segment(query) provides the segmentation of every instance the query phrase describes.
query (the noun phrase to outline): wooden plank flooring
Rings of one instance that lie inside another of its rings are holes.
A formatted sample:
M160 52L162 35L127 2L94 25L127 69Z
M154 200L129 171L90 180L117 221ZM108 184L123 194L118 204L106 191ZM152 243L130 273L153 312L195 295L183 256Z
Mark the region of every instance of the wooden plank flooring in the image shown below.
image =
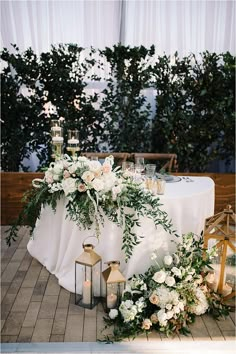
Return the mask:
M110 328L103 332L104 327L103 316L105 315L102 305L98 304L93 310L88 310L74 305L74 295L58 285L57 278L51 274L37 261L29 255L26 248L29 237L29 229L25 226L20 229L20 235L16 242L15 241L9 249L5 243L5 231L10 227L4 226L1 230L1 272L2 276L1 291L1 342L5 343L56 342L95 342L111 331ZM196 322L190 326L191 333L188 337L180 335L173 338L167 338L161 334L157 333L152 333L149 338L149 342L158 341L195 341L199 340L204 341L230 341L235 340L235 313L231 312L230 316L225 320L216 321L208 315L200 316L196 318ZM135 342L146 341L146 336L141 336L135 339Z

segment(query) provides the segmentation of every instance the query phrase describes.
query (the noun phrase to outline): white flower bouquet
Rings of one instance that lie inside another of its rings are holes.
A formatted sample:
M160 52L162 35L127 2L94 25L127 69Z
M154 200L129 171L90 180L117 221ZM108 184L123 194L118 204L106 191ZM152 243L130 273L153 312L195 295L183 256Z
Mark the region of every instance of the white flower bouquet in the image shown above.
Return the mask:
M134 227L139 225L139 217L144 216L151 218L156 225L162 225L166 231L172 232L171 225L167 213L160 209L160 201L149 192L145 190L140 182L135 181L129 176L124 175L119 168L113 168L113 156L107 157L103 163L96 161L91 161L85 157L72 158L66 155L62 159L52 163L46 171L43 179L36 179L32 181L33 187L25 196L25 207L13 226L11 227L7 242L10 246L12 240L16 239L19 225L26 223L30 225L33 231L37 218L40 217L41 207L48 203L55 211L58 199L64 197L66 201L67 215L81 228L93 229L95 233L99 236L99 228L103 223L104 219L104 215L123 229L123 248L127 259L131 256L134 246L141 242L141 237L134 232Z
M155 263L144 275L135 275L128 281L122 296L118 311L109 313L109 317L104 319L108 326L114 324L114 336L113 340L120 340L126 337L134 337L140 333L145 332L147 333L153 330L161 331L167 335L171 335L179 332L185 334L189 334L188 324L193 322L196 315L201 315L207 312L213 313L216 317L228 315L228 307L224 305L221 297L215 293L208 287L207 282L208 273L212 256L214 255L215 249L208 253L206 259L202 258L203 246L202 238L197 238L194 234L191 233L183 235L182 242L177 244L175 253L164 257L162 266L155 262L156 257L151 255Z

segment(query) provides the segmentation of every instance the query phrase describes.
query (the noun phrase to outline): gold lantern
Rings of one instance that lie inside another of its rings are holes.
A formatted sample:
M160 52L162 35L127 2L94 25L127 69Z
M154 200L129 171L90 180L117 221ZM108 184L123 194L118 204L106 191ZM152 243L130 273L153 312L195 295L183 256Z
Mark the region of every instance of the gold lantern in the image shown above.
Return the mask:
M72 156L75 157L77 152L80 151L79 142L79 134L78 130L74 129L75 130L68 130L68 138L67 145L68 143L67 150L67 151L71 152Z
M75 304L85 308L91 309L100 301L101 287L101 269L102 271L101 257L94 250L94 245L89 243L83 245L83 253L75 261Z
M119 267L121 262L117 261L109 261L105 263L108 264L108 268L102 272L102 274L106 284L105 303L105 309L108 310L119 307L120 298L125 286L125 278L120 271Z
M214 273L210 279L210 287L219 293L227 300L235 296L235 279L236 275L235 270L235 253L236 249L235 244L236 240L235 235L235 215L229 204L224 211L206 219L205 223L204 236L204 248L206 249L212 246L216 246L218 255L212 265L214 269Z
M51 128L52 146L52 152L53 150L52 156L55 160L59 160L61 157L62 153L62 149L64 140L63 135L63 129L61 125L62 124L60 120L51 120Z

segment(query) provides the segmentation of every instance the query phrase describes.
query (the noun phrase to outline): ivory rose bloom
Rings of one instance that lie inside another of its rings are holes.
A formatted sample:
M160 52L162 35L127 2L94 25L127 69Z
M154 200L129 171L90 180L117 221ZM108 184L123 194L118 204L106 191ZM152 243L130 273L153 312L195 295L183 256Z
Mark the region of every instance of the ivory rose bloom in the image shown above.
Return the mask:
M45 173L45 181L49 184L53 183L54 179L53 178L53 174L51 172L47 171Z
M166 255L164 258L164 263L168 266L172 264L173 260L173 259L170 255Z
M170 287L174 285L175 284L175 280L174 277L170 276L167 276L165 280L165 284L166 282L167 286L171 286Z
M174 267L170 270L174 273L175 276L181 277L182 273L181 274L181 270L176 267Z
M149 330L152 325L152 323L149 319L145 319L142 324L142 329Z
M158 318L156 313L153 313L150 318L151 322L154 324L158 323Z
M109 313L109 317L112 319L115 319L118 315L118 310L116 309L111 309Z
M112 167L110 163L107 163L105 162L102 167L103 174L104 173L110 173L112 169Z
M161 270L161 271L156 272L154 275L152 279L158 283L164 283L166 278L166 275L165 271Z
M98 192L102 190L103 190L104 186L104 185L103 181L97 178L96 178L94 179L93 179L92 183L92 187Z
M154 293L153 292L149 298L149 301L153 304L157 305L159 303L159 299L157 295Z
M62 183L62 187L66 196L71 193L75 192L77 188L76 185L76 180L73 178L69 177L69 178L63 180Z
M95 177L93 172L87 171L85 171L82 175L81 177L84 181L86 183L91 183L94 178Z

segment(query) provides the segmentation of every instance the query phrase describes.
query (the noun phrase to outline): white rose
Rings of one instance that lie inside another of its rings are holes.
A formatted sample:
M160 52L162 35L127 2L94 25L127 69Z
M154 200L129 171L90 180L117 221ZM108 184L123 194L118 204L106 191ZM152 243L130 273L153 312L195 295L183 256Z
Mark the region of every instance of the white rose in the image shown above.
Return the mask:
M116 309L111 309L109 313L109 317L112 319L115 319L118 315L118 310Z
M92 182L92 184L91 182L93 188L98 192L104 189L104 184L102 180L97 178L95 178Z
M168 310L171 310L172 308L172 304L168 303L166 306L167 311Z
M162 309L158 311L157 314L157 315L160 325L165 327L167 324L167 316L164 309Z
M101 163L98 161L89 161L89 167L90 171L95 172L100 171L101 169Z
M54 168L54 174L61 174L64 168L63 169L63 164L59 164L59 163L55 165Z
M171 319L174 315L174 311L172 309L171 311L167 311L166 315L167 317L167 319Z
M173 307L173 310L175 314L179 314L180 313L180 309L178 305L177 305Z
M152 279L158 283L164 283L166 278L166 275L165 271L161 270L161 271L156 272L154 275Z
M50 184L53 183L53 175L50 171L46 171L45 174L45 181Z
M62 187L66 196L67 195L70 193L72 193L76 191L77 190L76 181L75 179L69 177L69 178L63 180L62 183Z
M89 171L85 171L82 175L81 178L82 178L84 182L89 183L91 183L94 178L95 177L93 172Z
M167 276L165 280L165 284L166 282L167 286L171 286L170 287L174 285L175 284L175 280L174 277L170 276Z
M170 255L166 255L164 258L164 263L168 266L172 264L173 260L173 259Z
M68 169L70 173L70 174L74 174L77 168L78 167L74 164L73 164L71 165L70 165Z
M190 274L186 276L188 277L185 278L186 283L187 282L192 280L192 275Z
M181 270L176 267L172 267L171 271L175 274L173 275L175 275L179 277L181 277L182 273L181 275Z
M104 191L107 192L111 190L115 185L117 180L116 175L112 172L108 173L104 175L103 175Z

